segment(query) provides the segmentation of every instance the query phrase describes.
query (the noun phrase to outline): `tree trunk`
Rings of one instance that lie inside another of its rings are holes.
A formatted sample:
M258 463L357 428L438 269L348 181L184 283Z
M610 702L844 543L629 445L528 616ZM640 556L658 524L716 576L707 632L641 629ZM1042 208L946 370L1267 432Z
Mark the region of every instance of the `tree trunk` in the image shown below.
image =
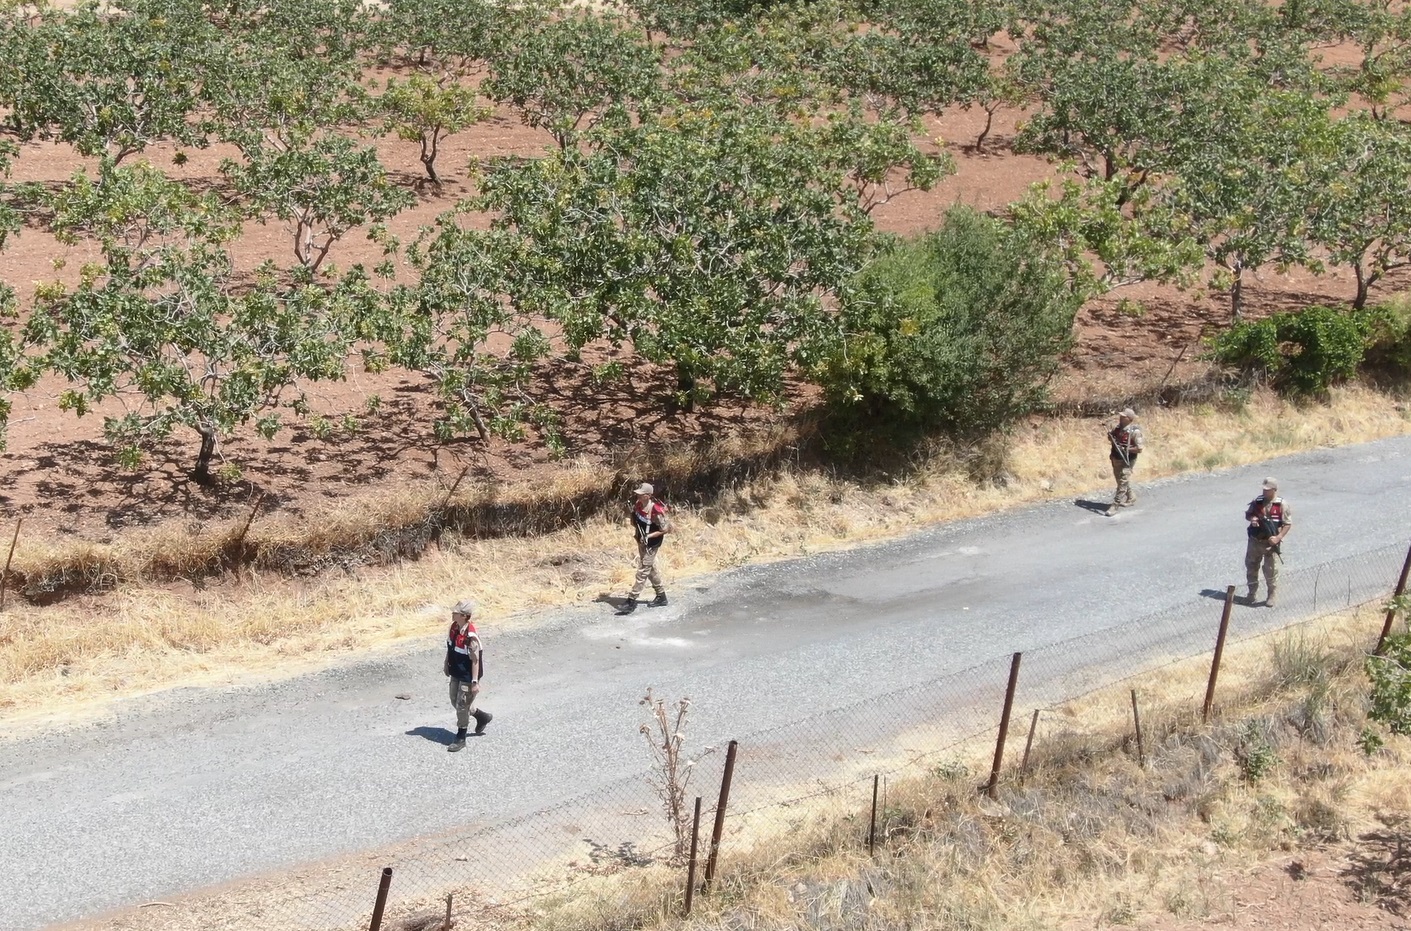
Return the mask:
M424 166L432 183L440 187L441 181L434 168L434 163L438 154L439 129L432 132L429 138L424 133L421 140L421 154L420 159Z
M688 369L678 364L677 370L678 384L678 390L683 399L682 408L685 412L690 413L694 412L696 379Z
M975 146L975 150L977 154L982 153L984 143L991 131L994 115L1000 104L996 103L984 107L987 115L986 123L976 139Z
M1232 322L1239 323L1242 318L1242 283L1243 263L1237 259L1232 267L1233 279L1230 294L1231 302Z
M1375 282L1377 276L1368 274L1362 264L1358 263L1354 268L1356 276L1356 294L1353 304L1354 309L1361 310L1365 307L1371 285Z
M197 461L192 474L192 479L202 486L213 484L209 468L216 446L216 432L213 426L207 423L201 423L196 428L201 437L201 443Z

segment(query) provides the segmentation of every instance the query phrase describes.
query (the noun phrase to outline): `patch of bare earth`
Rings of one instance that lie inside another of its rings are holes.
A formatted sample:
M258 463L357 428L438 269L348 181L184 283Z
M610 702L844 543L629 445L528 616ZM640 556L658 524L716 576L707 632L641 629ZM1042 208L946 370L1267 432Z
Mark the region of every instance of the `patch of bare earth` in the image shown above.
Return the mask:
M1202 928L1219 927L1248 931L1404 931L1411 926L1411 849L1404 848L1407 839L1376 831L1361 835L1355 842L1327 849L1306 851L1273 859L1241 872L1217 875L1201 893L1212 904L1209 913L1197 919L1160 915L1136 923L1144 931L1195 931ZM1068 925L1069 931L1094 926L1088 922Z

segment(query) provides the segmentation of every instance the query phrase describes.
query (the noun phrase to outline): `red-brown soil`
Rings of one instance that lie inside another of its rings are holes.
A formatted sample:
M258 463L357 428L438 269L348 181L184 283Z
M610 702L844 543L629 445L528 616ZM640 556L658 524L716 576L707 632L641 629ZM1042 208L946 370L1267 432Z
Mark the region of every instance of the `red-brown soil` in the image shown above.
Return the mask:
M224 461L238 464L243 476L216 489L199 487L185 477L195 456L195 435L180 435L163 446L139 472L118 469L102 436L102 413L122 410L116 402L80 420L57 409L61 381L50 378L14 401L7 449L0 457L5 481L0 494L0 518L24 517L26 539L68 537L107 541L125 528L178 518L190 521L193 531L206 521L243 511L255 494L265 495L264 510L311 515L325 502L417 480L450 481L470 464L469 482L520 479L557 466L537 443L436 442L431 426L434 401L424 380L408 374L370 374L351 368L346 382L313 386L310 395L315 411L338 418L354 414L360 428L319 440L306 425L284 431L269 443L245 430L221 444ZM1164 383L1178 384L1202 373L1200 337L1227 322L1225 295L1141 285L1127 289L1084 307L1077 323L1077 343L1055 388L1059 400L1114 402ZM570 458L617 462L636 447L692 441L782 418L792 413L727 404L689 415L664 404L668 385L659 374L639 368L623 383L603 389L589 385L589 360L543 373L543 386L563 416ZM906 192L875 210L881 228L911 234L933 227L949 204L962 203L989 210L1001 207L1053 172L1044 161L1008 152L1016 115L1001 113L982 154L971 147L985 114L960 110L928 126L955 158L958 172L930 192ZM415 145L388 138L377 141L385 163L398 180L417 191L418 203L395 220L394 231L406 240L469 192L465 168L471 158L541 151L549 137L524 127L508 112L446 140L437 166L446 180L440 190L424 183ZM0 275L28 299L37 281L75 279L87 250L65 246L31 226L0 252ZM1319 277L1296 271L1283 275L1259 274L1245 291L1252 315L1350 297L1353 283L1341 272ZM15 180L57 182L86 164L63 146L30 145L17 162ZM292 234L276 225L250 227L235 245L238 265L248 269L267 258L292 261ZM178 178L215 185L220 161L232 153L216 148L186 152L188 161L177 168L170 147L150 150L145 157ZM334 247L329 260L341 266L379 260L379 248L354 234ZM1123 298L1142 308L1140 315L1123 311ZM795 411L808 400L804 388L794 398ZM382 403L377 415L367 413L374 396ZM1398 284L1382 283L1382 295Z
M1411 863L1403 846L1406 839L1375 831L1340 849L1304 851L1268 862L1246 872L1213 879L1209 888L1191 889L1191 896L1211 901L1208 913L1199 918L1160 917L1135 922L1143 931L1187 931L1215 927L1246 931L1403 931L1411 927Z

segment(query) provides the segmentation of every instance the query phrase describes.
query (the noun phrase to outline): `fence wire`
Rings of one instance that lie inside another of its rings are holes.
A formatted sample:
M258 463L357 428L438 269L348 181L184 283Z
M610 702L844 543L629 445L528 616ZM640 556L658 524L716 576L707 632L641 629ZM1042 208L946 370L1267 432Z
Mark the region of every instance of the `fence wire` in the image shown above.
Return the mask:
M162 928L267 927L313 931L368 927L382 867L395 868L382 927L414 931L442 926L448 894L456 920L463 928L525 913L607 876L658 869L686 874L662 800L649 783L645 753L642 772L520 817L470 826L449 835L376 852L364 863L317 864L291 872L282 884L253 893L229 892L178 905L162 917ZM720 872L756 840L784 836L816 816L818 799L836 798L864 811L877 777L891 781L951 767L958 749L977 738L995 739L1013 657L997 648L996 656L978 664L910 687L802 718L790 724L738 736L739 749L719 856ZM1209 590L1190 602L1116 626L1023 652L1015 712L1009 727L1008 771L1012 772L1028 737L1032 710L1053 708L1169 664L1212 652L1226 592ZM1372 646L1381 630L1383 606L1396 581L1407 550L1399 544L1306 568L1282 571L1278 610L1235 608L1228 641L1234 643L1345 611L1356 611L1357 631ZM704 795L700 850L704 865L726 754L716 751L693 761L687 802ZM148 924L139 918L119 918L109 925L138 928Z

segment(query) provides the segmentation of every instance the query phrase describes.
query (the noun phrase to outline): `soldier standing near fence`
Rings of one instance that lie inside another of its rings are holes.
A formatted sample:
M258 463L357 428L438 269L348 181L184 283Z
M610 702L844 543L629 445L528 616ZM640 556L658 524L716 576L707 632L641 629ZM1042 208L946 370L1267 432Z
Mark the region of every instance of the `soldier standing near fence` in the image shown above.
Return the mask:
M1136 502L1130 487L1131 475L1138 456L1142 452L1144 441L1141 427L1135 423L1136 413L1131 407L1120 412L1117 425L1107 433L1110 445L1110 460L1116 484L1114 500L1104 514L1113 516L1119 508L1133 506Z
M1277 495L1278 483L1273 477L1265 477L1261 495L1251 502L1245 512L1248 539L1245 561L1247 588L1246 604L1254 604L1257 596L1258 579L1261 568L1267 585L1266 607L1275 607L1281 558L1281 543L1291 529L1291 511L1286 502Z
M639 595L649 580L655 590L655 597L648 605L652 607L666 606L668 602L660 573L656 566L656 559L665 535L671 532L671 524L665 505L653 499L655 489L651 484L643 483L633 491L636 499L631 511L630 521L636 538L638 551L638 567L633 586L618 613L624 615L632 613L637 607Z
M475 707L484 673L483 647L473 622L474 602L464 599L452 609L452 621L448 635L447 650L443 667L444 674L449 677L449 693L451 705L456 711L458 728L455 739L447 748L449 752L458 752L465 747L470 717L474 717L476 721L474 736L481 736L494 716Z

